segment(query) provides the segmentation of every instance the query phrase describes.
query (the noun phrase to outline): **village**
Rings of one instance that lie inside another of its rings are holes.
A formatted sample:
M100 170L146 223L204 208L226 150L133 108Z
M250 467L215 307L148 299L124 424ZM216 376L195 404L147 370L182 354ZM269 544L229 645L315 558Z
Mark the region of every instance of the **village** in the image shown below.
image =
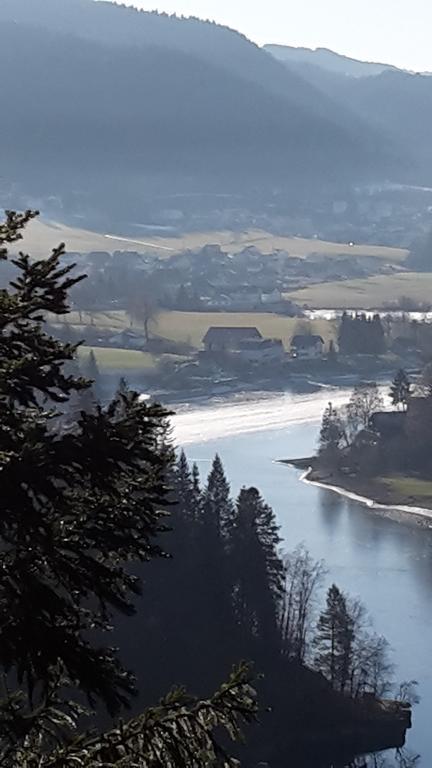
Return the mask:
M361 323L353 334L340 318L312 320L307 306L296 302L290 296L301 286L323 284L331 280L348 281L358 276L391 275L401 267L381 255L359 254L350 244L338 246L338 254L329 255L312 242L308 254L302 255L276 248L267 253L252 245L236 248L212 244L171 253L127 251L68 252L63 258L64 265L75 264L74 273L88 275L72 291L72 313L52 332L73 343L85 340L85 349L93 350L102 373L117 382L122 375L146 391L197 394L208 394L237 389L281 388L300 377L305 383L309 376L327 382L339 376L378 376L399 364L413 368L421 364L421 347L429 349L431 324L411 325L408 317L400 323L392 315Z
M172 310L187 311L275 312L289 316L302 316L302 309L289 299L288 294L295 290L319 283L367 277L371 275L392 275L398 268L379 256L358 255L352 251L353 243L340 247L338 254L325 253L318 246L315 253L312 240L311 252L306 256L278 249L266 254L252 245L233 252L215 244L162 256L151 252L126 251L81 253L71 252L65 256L65 263L77 265L76 270L87 274L88 279L74 291L75 307L86 310L125 307L141 293L152 298L160 307Z

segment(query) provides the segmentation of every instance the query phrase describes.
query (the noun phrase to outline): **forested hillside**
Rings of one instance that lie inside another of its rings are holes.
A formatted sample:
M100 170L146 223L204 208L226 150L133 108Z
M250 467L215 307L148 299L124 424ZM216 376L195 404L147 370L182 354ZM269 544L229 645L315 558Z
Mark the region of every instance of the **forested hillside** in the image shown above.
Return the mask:
M2 95L6 106L0 133L6 161L3 170L6 182L19 181L33 196L52 194L54 182L63 173L69 173L59 192L66 206L74 194L86 199L86 210L103 210L112 216L116 206L128 208L139 217L142 195L187 191L243 194L253 187L268 190L281 185L297 191L301 184L310 196L323 187L388 175L395 166L393 147L387 147L379 131L369 129L357 116L237 33L211 23L141 12L91 0L5 1L0 7L0 67L12 75L3 82Z

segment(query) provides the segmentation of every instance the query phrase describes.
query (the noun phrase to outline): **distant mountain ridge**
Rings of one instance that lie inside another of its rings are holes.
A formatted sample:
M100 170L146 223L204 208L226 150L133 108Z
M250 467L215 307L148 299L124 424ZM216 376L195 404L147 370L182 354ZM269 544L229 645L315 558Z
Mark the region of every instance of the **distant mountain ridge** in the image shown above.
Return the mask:
M281 62L286 64L290 64L294 63L299 64L313 65L337 74L357 78L379 75L388 70L396 70L397 67L387 64L359 60L333 51L326 48L321 48L314 49L275 44L267 44L262 47L276 59Z
M307 80L316 88L341 106L348 107L360 119L384 134L400 148L401 157L408 157L411 164L411 180L430 186L432 179L432 144L430 138L430 127L432 119L432 78L430 73L413 73L393 66L362 62L321 49L316 51L289 47L265 46L291 71Z

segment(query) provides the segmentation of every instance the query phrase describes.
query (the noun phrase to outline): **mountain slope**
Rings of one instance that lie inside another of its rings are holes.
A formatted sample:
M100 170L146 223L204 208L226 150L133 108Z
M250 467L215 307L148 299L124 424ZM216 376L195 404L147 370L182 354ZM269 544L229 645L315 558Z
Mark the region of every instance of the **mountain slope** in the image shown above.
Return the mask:
M220 69L231 76L237 76L262 87L272 93L287 99L290 103L307 108L310 112L356 132L356 123L352 116L337 103L329 103L328 97L294 71L290 71L272 56L239 33L226 27L193 18L182 18L120 6L104 0L13 0L0 0L0 21L13 21L19 24L31 25L57 33L71 35L100 44L118 46L160 47L167 51L185 53Z
M315 103L314 109L318 112L325 98L293 72L287 75L287 70L271 56L239 33L222 26L192 18L185 19L154 12L140 11L130 7L120 7L111 2L90 0L2 0L0 7L0 21L15 21L19 24L29 24L58 33L71 35L93 42L115 46L140 47L157 46L170 51L183 52L264 87L271 92L284 96L288 94L300 104Z
M423 184L432 185L432 144L430 140L430 127L432 119L432 77L427 74L416 74L394 68L390 68L376 75L351 77L308 62L293 61L286 64L287 68L306 79L316 88L327 95L330 99L355 113L362 121L388 137L399 149L401 158L409 158L411 163L411 180Z
M338 152L345 161L356 148L355 139L338 127L315 116L300 105L281 99L259 87L234 76L222 77L217 69L183 53L152 47L115 49L23 25L3 23L0 28L3 43L0 49L0 67L14 74L2 85L2 96L8 107L2 121L3 142L12 152L16 146L20 152L30 149L74 160L81 154L97 164L100 159L120 160L127 165L142 161L148 167L168 169L175 158L178 164L215 165L220 154L225 155L234 168L253 158L256 164L272 163L272 158L282 165L283 171L300 167L299 149L323 168L329 168L332 161L327 152ZM250 153L259 149L265 154L257 156Z
M85 203L85 212L102 211L111 219L115 216L142 219L145 211L151 215L150 199L171 194L219 192L254 193L266 198L275 187L285 187L308 199L326 187L389 176L393 161L378 130L372 130L338 99L332 98L237 33L214 24L138 11L91 0L0 0L0 68L12 75L2 81L3 110L0 132L2 150L2 176L18 182L35 197L56 193L66 209L76 196Z

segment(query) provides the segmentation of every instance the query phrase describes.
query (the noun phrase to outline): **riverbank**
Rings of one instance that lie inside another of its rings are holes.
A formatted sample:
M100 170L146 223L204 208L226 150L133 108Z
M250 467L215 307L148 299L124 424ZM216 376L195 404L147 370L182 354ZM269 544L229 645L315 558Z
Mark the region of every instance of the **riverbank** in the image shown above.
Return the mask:
M407 495L399 492L389 485L383 479L365 478L350 476L335 471L330 472L318 466L316 457L310 457L283 461L279 462L303 471L301 481L327 490L349 499L363 504L382 516L390 518L398 522L408 523L427 528L432 528L432 498L423 496Z

